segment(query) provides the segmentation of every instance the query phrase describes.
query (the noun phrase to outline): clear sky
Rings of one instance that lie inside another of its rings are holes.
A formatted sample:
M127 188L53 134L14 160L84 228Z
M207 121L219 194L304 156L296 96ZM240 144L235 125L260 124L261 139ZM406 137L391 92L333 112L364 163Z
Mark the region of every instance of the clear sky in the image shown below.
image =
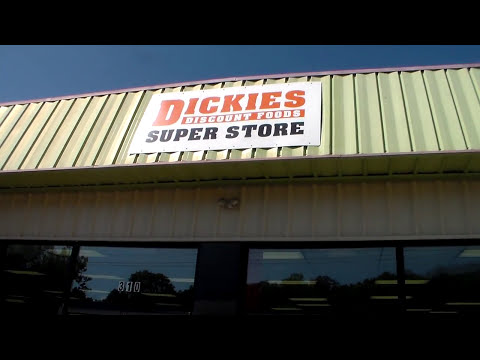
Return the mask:
M106 91L126 88L239 76L263 75L283 73L347 70L370 68L480 63L480 45L0 45L0 103L21 100L27 100L100 91Z

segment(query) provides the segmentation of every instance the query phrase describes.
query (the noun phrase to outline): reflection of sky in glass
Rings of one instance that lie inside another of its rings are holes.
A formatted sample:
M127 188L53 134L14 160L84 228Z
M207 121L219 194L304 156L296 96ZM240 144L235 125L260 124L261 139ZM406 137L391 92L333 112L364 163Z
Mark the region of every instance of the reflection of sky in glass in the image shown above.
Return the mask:
M271 259L271 256L264 256L264 252L273 251L266 249L251 249L249 255L248 278L246 282L250 284L262 281L287 279L292 273L302 273L305 280L311 280L319 276L328 276L342 284L353 284L369 278L373 278L385 272L396 274L395 248L355 248L353 249L303 249L275 250L275 252L299 252L303 255L303 259L292 255L292 259Z
M405 247L404 250L406 274L413 273L427 277L431 277L440 266L444 273L448 267L448 274L457 271L463 272L467 267L471 269L480 269L480 246L444 246L442 247Z
M146 270L157 274L161 273L169 278L176 291L185 290L192 286L195 273L197 250L193 249L119 248L111 247L81 247L80 256L88 257L87 268L83 275L93 278L87 282L87 286L90 290L86 291L86 295L92 299L99 300L106 298L110 291L118 288L119 281L127 281L132 274L138 271ZM79 285L75 282L74 286Z

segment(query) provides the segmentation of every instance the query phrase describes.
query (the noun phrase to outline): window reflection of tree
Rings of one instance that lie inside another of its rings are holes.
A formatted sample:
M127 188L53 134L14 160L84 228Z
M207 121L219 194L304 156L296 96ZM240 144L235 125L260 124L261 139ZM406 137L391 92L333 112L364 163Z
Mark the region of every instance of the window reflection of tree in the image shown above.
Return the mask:
M411 298L408 302L409 308L425 308L434 311L442 311L462 313L475 313L480 314L480 264L453 264L449 266L441 265L437 266L426 274L419 274L409 270L406 271L406 279L411 280L425 280L426 282L421 285L409 285L407 281L407 291Z
M385 272L374 278L368 278L360 282L348 284L341 284L333 278L323 275L319 275L313 279L314 283L310 284L306 283L302 284L300 283L305 280L303 274L299 273L293 273L288 277L282 280L286 284L263 281L255 284L249 284L247 288L247 305L250 312L257 313L269 313L274 308L292 309L295 313L327 313L332 311L343 312L358 312L375 310L372 306L371 296L378 287L375 282L378 280L389 280L396 279L396 275L388 272ZM301 299L322 299L324 306L297 306ZM287 284L290 281L295 282ZM302 310L298 312L295 310Z
M20 304L19 311L33 311L39 313L47 313L56 314L63 302L63 296L68 280L68 264L71 251L69 247L29 245L9 245L4 270L7 270L5 281L7 304L9 304L9 311L14 311L16 307L12 308L12 304ZM30 273L16 273L12 271L28 272Z

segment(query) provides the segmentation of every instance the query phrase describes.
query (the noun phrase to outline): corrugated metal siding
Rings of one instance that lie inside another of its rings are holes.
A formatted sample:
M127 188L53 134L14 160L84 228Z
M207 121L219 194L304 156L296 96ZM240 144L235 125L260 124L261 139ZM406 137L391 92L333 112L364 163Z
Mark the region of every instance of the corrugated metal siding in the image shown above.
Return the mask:
M239 81L152 90L146 90L27 104L0 106L0 170L43 169L123 164L260 158L278 158L296 156L325 155L377 154L407 152L480 149L480 68L381 72L361 74L333 75ZM322 134L320 146L307 146L214 151L205 151L128 155L127 151L136 128L152 95L164 92L177 92L204 89L304 81L322 81L323 102L322 107ZM430 165L425 162L426 173Z
M402 181L274 185L270 184L262 185L199 187L167 189L163 188L126 190L94 191L18 192L0 193L0 239L33 239L148 241L211 241L234 240L242 241L341 240L453 238L478 238L480 234L480 223L477 218L480 211L480 180L425 180L421 181ZM236 209L220 208L217 202L220 198L238 198L241 205Z

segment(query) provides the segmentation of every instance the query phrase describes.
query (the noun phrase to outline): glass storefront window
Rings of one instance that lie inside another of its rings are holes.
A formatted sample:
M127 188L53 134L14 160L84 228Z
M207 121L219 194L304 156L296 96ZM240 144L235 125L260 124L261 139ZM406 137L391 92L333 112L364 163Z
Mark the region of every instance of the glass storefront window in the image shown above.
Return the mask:
M404 251L405 261L405 283L407 299L407 311L411 314L425 314L429 316L455 317L464 314L471 316L480 314L480 246L443 246L441 247L405 247Z
M72 250L70 246L20 245L8 245L2 271L3 309L7 314L27 315L32 314L60 314L64 303L64 294L68 284L68 263Z
M81 246L77 266L77 275L74 281L71 293L68 310L69 314L130 314L134 315L147 314L187 314L191 312L193 307L193 291L196 263L197 249L140 248L114 247L99 247Z
M377 312L396 312L398 305L395 252L395 248L351 248L347 249L251 249L249 253L247 285L247 312L251 314L311 314L320 315L357 314Z

